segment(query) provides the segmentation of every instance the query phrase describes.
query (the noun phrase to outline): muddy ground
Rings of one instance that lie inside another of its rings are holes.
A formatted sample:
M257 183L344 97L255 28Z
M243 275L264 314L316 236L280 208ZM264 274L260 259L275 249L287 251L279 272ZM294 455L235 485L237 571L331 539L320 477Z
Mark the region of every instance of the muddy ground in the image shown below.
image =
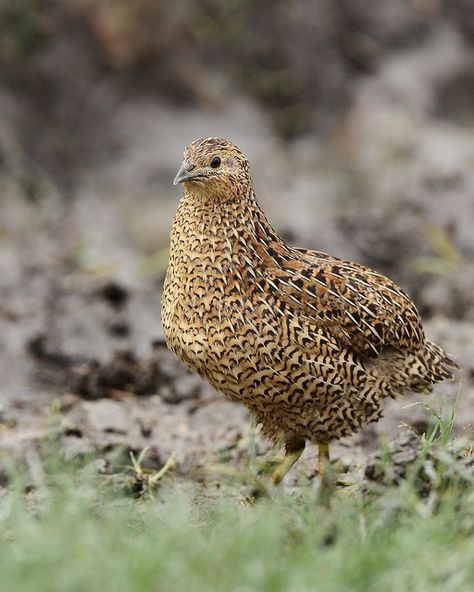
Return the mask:
M198 136L221 135L233 140L246 152L252 163L257 194L272 223L293 244L315 248L368 264L394 278L413 296L425 319L427 336L448 350L462 367L458 382L437 386L431 398L418 396L387 404L386 414L380 423L335 446L335 455L362 471L368 457L382 441L395 438L405 422L421 433L433 419L423 403L452 405L460 391L455 432L472 433L474 418L474 79L472 45L456 25L442 21L414 43L395 47L381 55L370 71L348 81L347 98L330 130L300 134L289 143L278 131L266 105L214 75L212 87L219 100L177 105L152 92L130 93L125 100L108 99L107 119L99 126L100 142L89 142L69 170L63 161L34 158L16 123L28 120L28 111L9 87L0 88L0 377L0 458L25 458L34 451L44 452L51 434L58 435L61 449L69 457L92 452L105 460L103 467L111 472L128 461L128 452L150 447L146 462L157 470L174 453L179 476L194 479L194 468L229 461L238 466L244 463L252 434L246 410L224 399L182 366L165 348L160 322L160 298L167 257L168 232L180 193L171 183L185 145ZM315 450L308 450L292 478L312 477L315 471ZM103 87L93 99L103 108ZM269 445L258 440L258 451L267 454Z

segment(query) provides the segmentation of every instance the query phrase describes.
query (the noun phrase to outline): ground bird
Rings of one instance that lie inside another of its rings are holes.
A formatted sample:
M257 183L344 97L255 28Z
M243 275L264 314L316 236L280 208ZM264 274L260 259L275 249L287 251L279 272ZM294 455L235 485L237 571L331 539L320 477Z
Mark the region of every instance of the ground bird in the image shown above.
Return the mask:
M192 369L232 400L243 403L262 426L263 433L273 440L285 442L286 457L271 477L276 485L300 456L307 440L319 446L319 474L323 476L329 460L329 442L356 432L363 425L380 419L385 398L398 396L408 391L422 392L430 389L435 383L452 378L456 365L439 346L426 340L419 314L413 302L395 283L372 269L319 252L289 246L276 234L256 200L248 160L237 147L223 138L198 139L185 149L183 163L173 183L183 183L184 190L171 231L170 259L163 291L162 320L165 337L171 350Z

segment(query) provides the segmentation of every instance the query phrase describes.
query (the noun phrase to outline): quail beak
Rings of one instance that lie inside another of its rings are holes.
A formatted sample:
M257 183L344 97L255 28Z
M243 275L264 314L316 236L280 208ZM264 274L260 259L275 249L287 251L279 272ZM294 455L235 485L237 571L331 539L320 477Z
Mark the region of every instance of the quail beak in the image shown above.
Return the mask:
M184 162L183 163L175 177L172 185L176 185L180 183L193 180L195 178L203 176L202 174L198 173L192 173L192 172L196 165L190 165Z

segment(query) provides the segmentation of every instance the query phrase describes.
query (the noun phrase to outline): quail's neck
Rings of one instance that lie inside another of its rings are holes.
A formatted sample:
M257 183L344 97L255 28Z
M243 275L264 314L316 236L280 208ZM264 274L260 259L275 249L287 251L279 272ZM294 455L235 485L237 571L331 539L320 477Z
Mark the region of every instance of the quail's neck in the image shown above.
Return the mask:
M288 249L268 221L263 211L256 200L253 189L249 188L246 194L235 199L224 198L220 200L214 199L210 200L198 193L185 190L175 220L172 236L172 247L188 253L191 259L199 253L205 254L211 252L226 259L250 263L254 259L262 264L262 252L267 252L268 245L277 246L280 252Z
M209 199L205 196L196 192L185 191L180 208L186 210L192 227L199 228L199 231L214 236L218 235L233 240L246 241L249 246L253 243L282 242L276 232L268 221L266 216L257 201L252 187L249 187L245 192L235 197L229 197L223 196L218 199Z

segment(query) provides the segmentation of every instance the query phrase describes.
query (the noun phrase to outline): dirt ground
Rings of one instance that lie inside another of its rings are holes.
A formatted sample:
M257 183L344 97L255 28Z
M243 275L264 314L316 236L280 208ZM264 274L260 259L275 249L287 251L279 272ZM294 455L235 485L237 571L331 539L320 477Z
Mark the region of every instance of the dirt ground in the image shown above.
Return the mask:
M0 454L3 459L44 451L48 434L56 429L62 449L68 457L92 452L104 459L104 469L112 471L128 460L128 452L150 447L146 462L157 470L174 453L178 474L192 478L194 468L222 461L244 463L252 433L246 410L224 399L186 369L165 349L160 322L160 297L167 256L168 231L181 191L170 185L185 145L199 136L227 136L246 152L252 163L257 194L272 223L291 243L323 250L373 266L398 281L415 300L425 318L427 335L451 353L461 366L460 381L437 386L431 398L416 396L388 404L382 422L335 446L335 455L360 470L382 439L394 439L404 422L423 432L431 417L423 403L451 405L461 391L455 431L472 430L474 409L474 103L466 95L473 91L472 48L454 25L442 24L413 46L396 47L380 58L373 70L351 81L350 99L329 134L303 134L288 143L277 132L266 107L252 97L225 87L218 91L219 105L176 105L150 94L137 93L114 105L100 130L101 142L66 181L32 160L18 137L16 125L22 106L15 103L15 94L0 87ZM315 450L307 450L293 477L314 476ZM259 440L258 451L268 453L268 444Z

